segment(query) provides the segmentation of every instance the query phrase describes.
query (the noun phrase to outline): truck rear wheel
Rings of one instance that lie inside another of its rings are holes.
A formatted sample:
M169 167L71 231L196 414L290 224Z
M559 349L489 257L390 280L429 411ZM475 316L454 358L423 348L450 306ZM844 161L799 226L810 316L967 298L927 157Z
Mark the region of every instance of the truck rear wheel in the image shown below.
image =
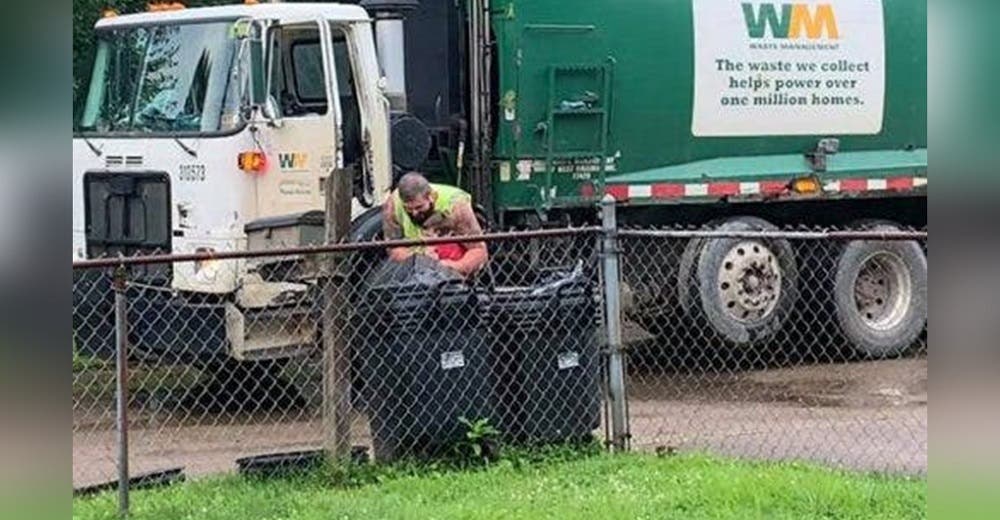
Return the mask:
M844 245L837 260L833 297L839 329L857 352L871 358L881 358L899 355L914 343L926 325L927 315L927 260L920 245L914 241L891 242L881 241L851 241ZM881 223L868 229L894 231L899 229L894 224Z
M712 238L704 240L694 271L693 282L698 301L693 310L711 330L727 343L736 346L754 345L770 339L783 327L798 297L798 275L796 259L790 243L783 239ZM770 231L778 229L768 222L754 217L739 217L728 221L719 227L719 231Z
M676 286L678 302L683 312L687 314L693 312L698 303L697 284L691 282L696 277L696 271L699 259L707 239L703 238L692 238L686 243L679 260ZM716 219L707 223L706 229L715 229L725 223L726 219Z

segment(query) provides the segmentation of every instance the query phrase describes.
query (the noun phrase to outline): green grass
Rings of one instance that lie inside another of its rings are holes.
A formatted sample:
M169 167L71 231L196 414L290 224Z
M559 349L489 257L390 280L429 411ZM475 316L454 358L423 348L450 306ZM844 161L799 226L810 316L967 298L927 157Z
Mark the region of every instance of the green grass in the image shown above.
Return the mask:
M486 518L597 518L601 519L794 518L877 518L881 519L926 518L927 480L845 473L799 464L775 464L740 462L690 455L663 457L633 454L617 456L603 454L584 458L559 457L541 462L507 458L484 468L462 471L427 468L412 470L365 470L361 474L327 471L296 479L250 480L235 477L189 482L171 488L133 492L131 519L310 519L401 518L405 519ZM116 497L111 493L74 500L74 519L115 519Z

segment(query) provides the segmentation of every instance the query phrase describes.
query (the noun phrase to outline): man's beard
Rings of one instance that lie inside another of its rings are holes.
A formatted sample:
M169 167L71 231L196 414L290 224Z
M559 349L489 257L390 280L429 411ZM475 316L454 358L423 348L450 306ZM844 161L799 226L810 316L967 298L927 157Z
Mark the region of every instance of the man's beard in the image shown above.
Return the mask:
M421 226L429 219L433 216L435 212L433 208L426 211L417 214L413 214L409 215L411 220L417 225Z

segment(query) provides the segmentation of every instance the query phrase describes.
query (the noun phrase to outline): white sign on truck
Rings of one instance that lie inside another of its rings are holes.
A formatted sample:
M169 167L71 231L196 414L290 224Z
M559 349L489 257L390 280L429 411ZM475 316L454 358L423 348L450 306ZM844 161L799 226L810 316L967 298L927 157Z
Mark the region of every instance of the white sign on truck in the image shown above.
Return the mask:
M694 26L694 64L695 82L692 133L696 136L871 135L882 132L885 86L885 34L882 0L794 0L790 2L747 0L693 0Z

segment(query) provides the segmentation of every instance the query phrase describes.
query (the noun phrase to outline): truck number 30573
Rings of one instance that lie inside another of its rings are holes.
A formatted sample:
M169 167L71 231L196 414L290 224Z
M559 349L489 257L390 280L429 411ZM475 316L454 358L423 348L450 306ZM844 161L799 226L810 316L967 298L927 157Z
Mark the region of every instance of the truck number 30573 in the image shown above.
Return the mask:
M180 165L178 176L180 181L197 182L205 181L206 177L205 165L201 164L187 164L185 165Z

